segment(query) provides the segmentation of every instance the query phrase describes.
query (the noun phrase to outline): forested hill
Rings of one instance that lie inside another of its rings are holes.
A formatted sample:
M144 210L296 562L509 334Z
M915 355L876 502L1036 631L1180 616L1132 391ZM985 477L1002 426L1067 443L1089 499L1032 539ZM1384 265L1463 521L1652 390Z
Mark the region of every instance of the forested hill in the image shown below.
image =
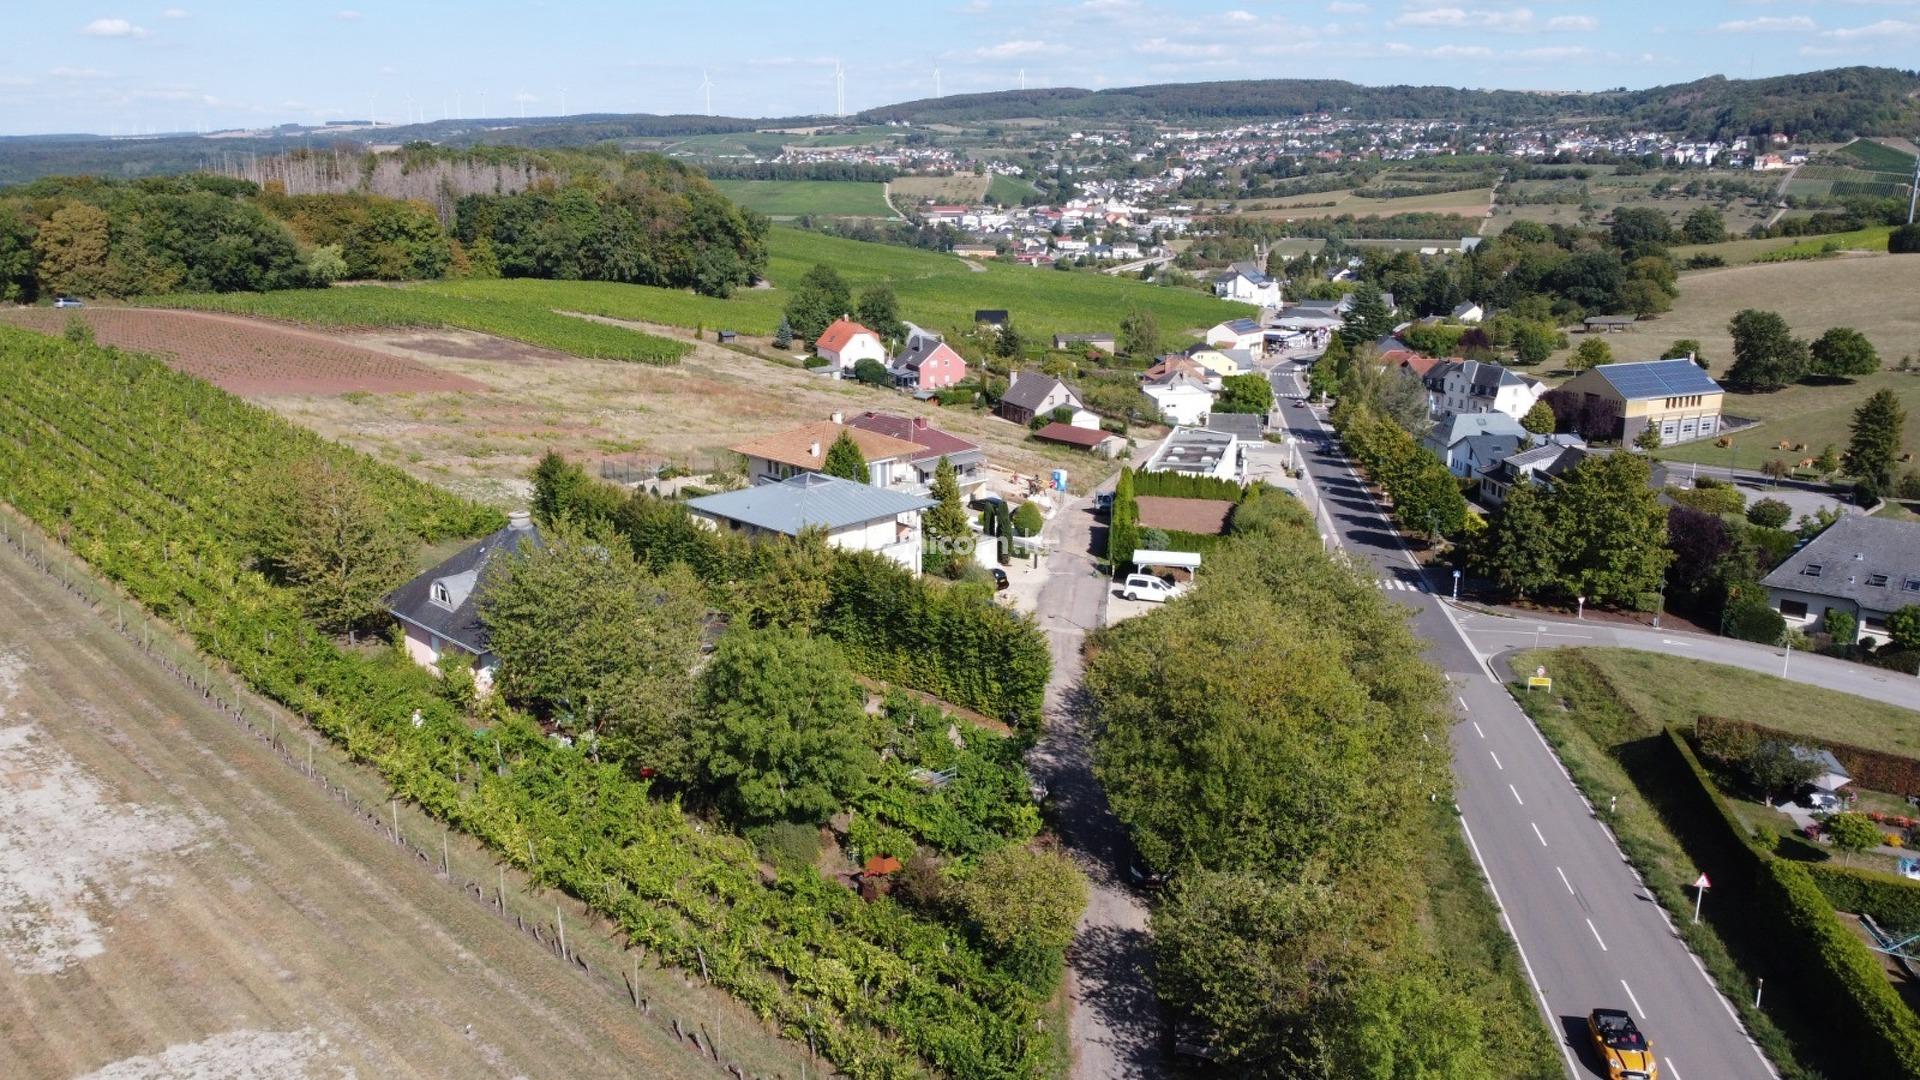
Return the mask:
M1783 132L1820 142L1862 135L1911 135L1920 125L1920 74L1888 68L1851 67L1753 80L1732 80L1718 75L1686 84L1585 94L1471 90L1444 86L1367 86L1336 80L1267 80L1167 84L1094 91L1065 88L947 96L869 110L863 120L964 123L1021 117L1102 120L1154 119L1191 122L1275 118L1338 110L1358 119L1444 119L1521 122L1584 117L1705 138Z

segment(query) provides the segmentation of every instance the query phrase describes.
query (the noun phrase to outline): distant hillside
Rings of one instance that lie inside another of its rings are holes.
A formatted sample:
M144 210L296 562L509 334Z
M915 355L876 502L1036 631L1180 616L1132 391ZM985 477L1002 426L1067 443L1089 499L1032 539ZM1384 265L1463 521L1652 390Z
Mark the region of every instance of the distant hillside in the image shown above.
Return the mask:
M1754 80L1731 80L1718 75L1687 84L1589 94L1470 90L1440 86L1368 86L1336 80L1270 80L1167 84L1103 90L1055 89L960 95L915 101L868 111L861 120L963 123L1028 117L1100 120L1158 119L1185 122L1278 118L1338 110L1358 119L1446 119L1524 122L1581 116L1673 131L1700 138L1783 132L1814 141L1835 141L1858 135L1906 135L1920 128L1920 75L1887 68L1852 67Z

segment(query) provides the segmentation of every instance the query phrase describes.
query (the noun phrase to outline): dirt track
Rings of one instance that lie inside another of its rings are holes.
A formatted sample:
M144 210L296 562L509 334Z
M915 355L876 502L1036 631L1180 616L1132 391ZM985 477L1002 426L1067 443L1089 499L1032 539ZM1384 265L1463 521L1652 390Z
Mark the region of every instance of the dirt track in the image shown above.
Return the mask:
M163 672L95 614L0 544L0 878L0 1077L173 1077L706 1076L723 1074L444 883Z

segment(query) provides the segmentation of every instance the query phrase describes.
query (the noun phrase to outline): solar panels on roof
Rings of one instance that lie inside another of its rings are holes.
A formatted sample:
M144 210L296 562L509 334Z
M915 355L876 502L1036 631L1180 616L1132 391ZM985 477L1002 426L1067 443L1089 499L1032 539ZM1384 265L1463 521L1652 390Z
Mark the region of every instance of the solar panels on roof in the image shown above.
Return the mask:
M1675 359L1658 361L1605 364L1592 369L1626 398L1636 399L1698 394L1719 393L1722 388L1690 359Z

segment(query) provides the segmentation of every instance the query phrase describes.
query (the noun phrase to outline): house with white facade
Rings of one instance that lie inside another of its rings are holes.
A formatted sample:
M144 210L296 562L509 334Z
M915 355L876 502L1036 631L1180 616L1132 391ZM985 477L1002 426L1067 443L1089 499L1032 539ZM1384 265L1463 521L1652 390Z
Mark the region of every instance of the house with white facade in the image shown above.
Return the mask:
M830 361L841 371L850 371L862 359L871 359L884 365L888 358L886 347L877 332L849 319L841 318L830 324L814 342L815 355Z
M1199 425L1204 423L1213 406L1215 395L1206 380L1186 370L1175 370L1159 378L1142 382L1141 391L1150 400L1154 414L1167 423L1178 425Z
M1448 360L1435 364L1427 370L1422 380L1428 392L1430 414L1438 418L1460 413L1501 413L1519 421L1537 404L1548 388L1544 382L1518 374L1497 364L1466 360Z
M1142 466L1142 471L1174 473L1238 481L1239 477L1240 457L1240 440L1232 433L1180 426L1173 430Z
M1245 350L1257 355L1265 349L1265 329L1256 319L1242 318L1221 322L1208 329L1204 337L1206 344L1215 349Z
M997 411L1003 418L1019 423L1030 423L1034 418L1047 416L1063 406L1073 412L1071 423L1075 426L1098 427L1098 416L1085 409L1083 402L1070 387L1056 379L1036 372L1022 371L1014 373L1000 400ZM1087 418L1084 424L1081 419L1082 413Z
M1920 524L1858 514L1840 518L1786 559L1762 580L1771 606L1782 615L1788 626L1806 631L1831 631L1828 616L1837 610L1853 618L1856 641L1882 643L1891 639L1888 616L1904 607L1920 604Z
M782 481L691 499L685 504L695 520L711 528L726 529L752 536L776 534L793 537L810 528L824 530L828 543L841 550L875 552L897 563L917 576L921 571L924 543L921 515L935 504L926 497L882 489L816 473L802 473Z
M1450 313L1450 317L1457 322L1470 325L1480 324L1485 319L1485 311L1481 305L1468 301L1455 306Z
M1280 283L1268 277L1260 268L1249 262L1237 262L1212 279L1213 290L1217 297L1260 306L1277 308L1283 303Z
M1517 420L1503 413L1457 413L1448 415L1421 439L1421 445L1439 455L1454 475L1464 477L1474 476L1516 453L1532 439Z
M914 442L843 424L838 413L831 419L750 440L728 447L746 459L746 471L751 485L778 483L799 474L824 470L827 452L843 432L852 439L866 461L871 487L900 488L913 484L916 476L911 464L923 450Z

